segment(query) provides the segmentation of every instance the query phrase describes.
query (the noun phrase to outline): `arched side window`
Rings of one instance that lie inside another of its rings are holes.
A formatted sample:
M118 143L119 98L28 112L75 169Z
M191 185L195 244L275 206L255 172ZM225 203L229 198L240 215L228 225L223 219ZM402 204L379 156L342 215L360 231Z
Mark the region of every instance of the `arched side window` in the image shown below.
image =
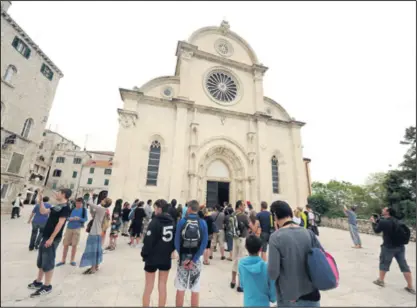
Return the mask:
M147 177L146 185L149 186L157 186L157 181L159 168L161 152L161 145L159 141L153 141L150 147L149 158L148 162Z
M276 157L274 155L271 160L272 176L272 184L273 192L274 194L278 194L280 192L279 189L279 176L278 161Z
M29 118L25 120L21 135L23 136L21 137L27 138L29 137L30 131L33 125L33 119Z
M15 66L13 65L9 65L7 68L5 73L3 77L3 80L9 83L11 82L13 77L17 72L17 70Z

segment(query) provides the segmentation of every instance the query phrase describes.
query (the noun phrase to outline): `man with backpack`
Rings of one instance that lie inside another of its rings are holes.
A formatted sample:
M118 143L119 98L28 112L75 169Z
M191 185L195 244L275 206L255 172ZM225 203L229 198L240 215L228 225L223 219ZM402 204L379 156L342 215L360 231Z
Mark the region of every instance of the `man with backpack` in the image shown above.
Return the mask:
M416 294L414 287L413 289L412 275L409 267L405 258L405 245L408 244L410 237L410 229L402 222L398 218L394 209L386 206L382 211L382 218L378 220L373 216L370 219L373 229L375 233L383 233L383 243L381 247L379 270L379 278L372 283L382 287L385 287L384 279L387 272L388 272L393 258L395 258L398 264L400 269L404 276L407 283L405 290L412 294Z
M232 280L229 286L233 289L236 285L236 279L238 268L238 263L241 258L244 257L245 251L245 240L248 235L249 223L248 217L245 213L246 204L239 199L236 203L236 211L229 217L228 228L227 232L233 237L233 257L232 276ZM243 289L238 285L237 292L243 292Z
M188 290L192 291L191 298L191 307L198 307L199 303L200 279L200 275L202 266L200 259L208 243L208 230L206 222L198 216L198 212L200 209L199 201L193 200L187 203L187 215L178 222L175 235L175 247L179 256L175 286L177 290L176 297L176 307L183 307L185 291Z
M84 224L88 219L87 209L83 205L83 198L77 198L75 204L75 208L71 212L70 217L67 219L68 221L67 227L64 234L63 244L64 246L62 258L61 262L56 264L57 267L61 266L65 264L69 248L71 245L71 258L70 265L76 266L75 257L77 249L80 239L81 228L84 228Z
M219 247L221 255L221 260L225 260L224 251L225 234L224 229L225 214L221 211L221 207L220 205L216 205L215 210L212 214L212 216L214 223L213 237L211 254L210 259L212 259L212 255L213 251L216 251L217 244L219 244Z

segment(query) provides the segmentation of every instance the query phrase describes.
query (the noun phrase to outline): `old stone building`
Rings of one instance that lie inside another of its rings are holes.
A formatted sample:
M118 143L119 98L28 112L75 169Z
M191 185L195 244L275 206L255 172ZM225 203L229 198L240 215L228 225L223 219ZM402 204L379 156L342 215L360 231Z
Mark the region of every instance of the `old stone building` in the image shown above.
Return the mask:
M304 123L293 119L279 103L264 95L263 78L268 68L260 63L254 50L241 36L230 30L229 24L223 21L220 27L207 27L195 31L187 41L179 41L176 52L177 60L174 75L154 78L139 88L119 90L124 104L118 111L120 123L109 191L111 197L132 200L137 197L141 199L175 198L182 202L194 198L203 203L212 204L228 201L234 203L237 199L248 200L258 206L262 200L270 202L278 199L287 200L292 206L305 205L308 194L307 170L308 166L303 160L301 134Z
M107 191L109 186L112 169L113 152L107 151L93 151L66 149L57 149L54 153L53 160L51 164L50 172L47 180L46 187L50 189L55 190L63 187L72 189L74 198L78 196L83 196L88 193L98 194L102 191Z
M33 177L32 174L45 171L46 164L38 163L38 170L35 170L35 158L48 118L58 84L63 75L59 69L8 13L10 1L1 1L1 148L1 211L10 211L11 203L18 193L27 194L29 181L32 181L34 186L38 187L43 184L39 177Z

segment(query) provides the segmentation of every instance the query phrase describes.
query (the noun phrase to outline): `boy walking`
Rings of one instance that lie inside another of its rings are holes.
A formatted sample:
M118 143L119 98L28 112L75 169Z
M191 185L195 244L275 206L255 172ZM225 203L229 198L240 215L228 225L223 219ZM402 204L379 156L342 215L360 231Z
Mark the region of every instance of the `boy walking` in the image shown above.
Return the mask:
M71 212L70 216L68 219L68 224L64 234L63 244L64 246L62 258L62 261L56 264L57 267L61 266L65 264L69 248L71 245L71 258L70 265L76 266L75 257L80 238L81 229L84 223L88 220L88 216L87 211L83 206L83 199L78 197L75 204L75 208Z
M189 289L192 293L191 298L191 307L199 307L200 275L202 266L200 258L207 246L208 242L208 230L206 222L198 217L198 212L200 209L199 201L193 200L188 203L187 214L178 222L175 237L175 247L179 256L175 286L177 290L176 297L176 307L183 307L185 291Z
M38 195L40 207L40 213L44 215L49 213L49 216L45 226L42 239L39 246L37 263L38 271L37 279L28 285L28 289L35 289L36 291L29 296L32 297L38 297L52 292L52 285L51 285L55 264L56 250L61 240L64 227L67 219L70 214L70 208L68 204L68 200L73 192L69 189L60 189L56 194L55 198L59 203L47 210L43 202L42 190ZM45 283L42 282L45 276Z
M274 281L270 280L267 273L268 268L267 264L259 255L263 244L261 239L254 235L250 235L246 240L245 247L249 254L249 256L242 258L239 263L238 269L239 273L240 287L244 289L244 307L269 307L270 303L274 303L276 300L276 293Z

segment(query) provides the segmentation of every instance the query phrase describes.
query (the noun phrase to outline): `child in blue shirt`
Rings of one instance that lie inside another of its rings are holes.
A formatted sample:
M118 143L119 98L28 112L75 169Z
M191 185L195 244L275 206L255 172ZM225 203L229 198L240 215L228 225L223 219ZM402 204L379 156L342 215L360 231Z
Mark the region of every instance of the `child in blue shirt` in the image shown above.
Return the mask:
M276 290L274 281L269 279L267 271L267 263L259 256L262 246L262 241L256 235L250 235L246 240L246 248L249 254L249 256L242 258L239 263L238 268L240 282L240 286L243 290L244 294L244 307L270 307L270 302L276 302Z

